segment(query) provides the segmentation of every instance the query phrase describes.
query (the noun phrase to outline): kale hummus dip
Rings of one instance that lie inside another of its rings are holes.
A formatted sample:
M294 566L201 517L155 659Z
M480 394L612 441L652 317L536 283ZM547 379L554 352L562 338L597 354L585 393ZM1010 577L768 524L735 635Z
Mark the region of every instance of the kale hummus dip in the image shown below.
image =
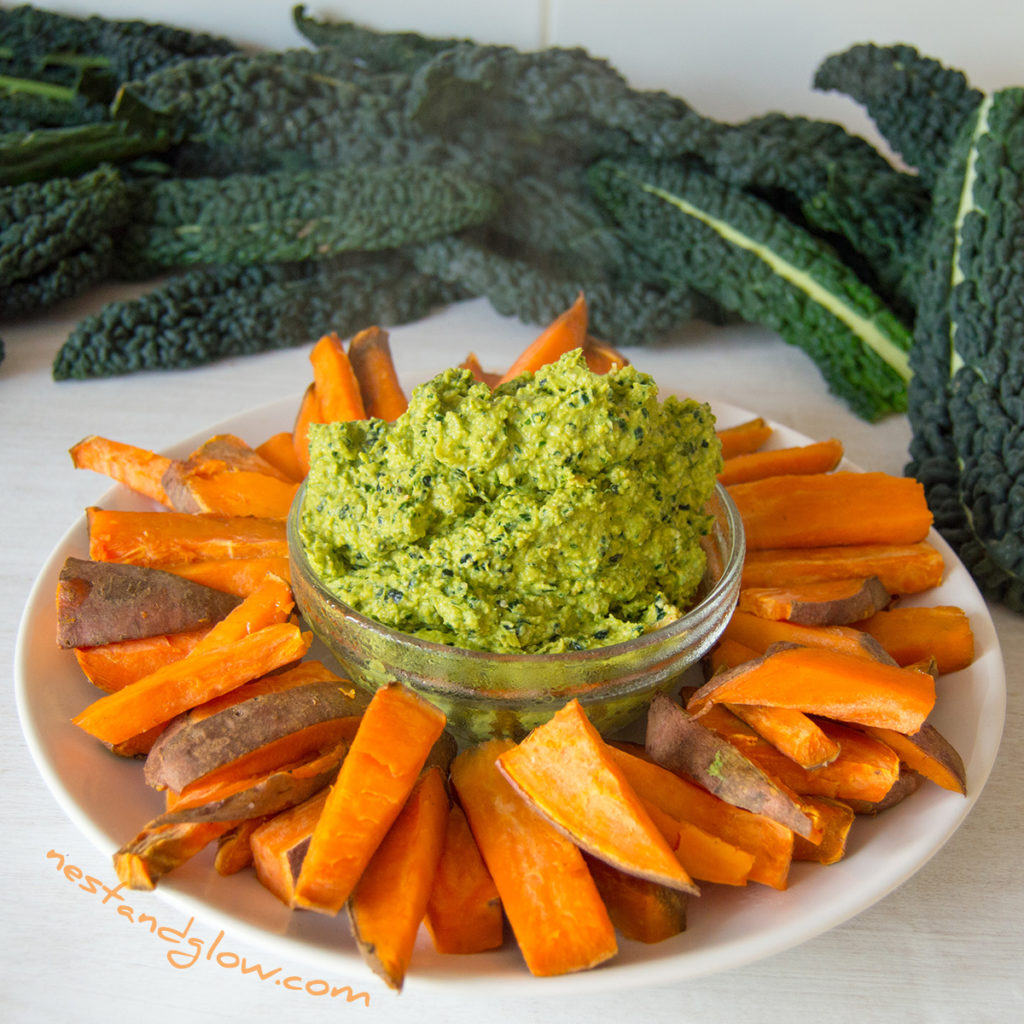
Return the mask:
M300 522L301 537L312 565L330 591L363 615L421 638L458 647L499 652L554 652L603 646L632 638L679 617L693 600L706 561L699 541L712 522L705 511L722 460L709 406L671 396L661 402L653 379L630 366L605 375L593 374L577 349L550 366L491 390L463 369L449 369L413 391L408 410L392 424L376 419L316 425L311 430L311 464Z

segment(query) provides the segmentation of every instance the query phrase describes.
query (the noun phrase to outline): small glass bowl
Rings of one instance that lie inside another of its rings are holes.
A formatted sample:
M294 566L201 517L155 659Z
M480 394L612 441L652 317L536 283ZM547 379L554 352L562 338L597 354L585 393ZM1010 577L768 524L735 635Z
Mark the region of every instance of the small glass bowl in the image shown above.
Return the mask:
M629 641L586 650L549 654L489 653L429 642L371 620L337 599L323 586L306 557L298 526L305 485L297 493L288 522L288 540L293 589L298 609L315 636L327 647L351 680L370 692L389 682L399 680L444 710L450 730L463 741L474 742L498 736L520 739L571 699L577 697L597 729L605 734L623 727L643 714L653 696L679 684L681 675L710 649L725 626L737 602L745 545L742 520L724 488L718 485L708 508L715 517L711 533L706 537L707 567L698 603L681 618Z

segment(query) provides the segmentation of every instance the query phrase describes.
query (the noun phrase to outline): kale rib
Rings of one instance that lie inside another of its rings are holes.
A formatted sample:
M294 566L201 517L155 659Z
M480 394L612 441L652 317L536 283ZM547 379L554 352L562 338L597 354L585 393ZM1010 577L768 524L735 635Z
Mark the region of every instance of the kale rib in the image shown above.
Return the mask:
M774 210L769 204L694 167L638 158L625 161L601 161L590 175L596 195L614 217L626 238L662 271L667 281L684 282L748 320L763 323L803 350L814 360L830 388L868 421L906 408L906 387L909 377L910 333L882 300L821 242Z

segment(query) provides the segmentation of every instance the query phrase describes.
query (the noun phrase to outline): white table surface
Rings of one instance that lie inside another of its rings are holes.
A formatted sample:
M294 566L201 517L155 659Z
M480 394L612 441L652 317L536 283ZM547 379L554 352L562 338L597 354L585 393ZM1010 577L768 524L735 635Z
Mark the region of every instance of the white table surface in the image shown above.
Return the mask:
M201 961L187 969L173 967L162 942L131 927L97 896L86 895L56 870L51 850L90 875L114 882L112 867L66 817L36 771L21 734L14 701L14 642L25 601L42 564L71 523L108 488L104 478L72 469L66 449L86 434L98 433L159 450L242 411L300 392L309 379L308 346L183 372L147 374L105 381L54 383L50 362L73 323L121 291L109 288L19 325L0 325L8 355L0 367L0 482L5 556L0 561L0 665L4 685L0 732L4 854L0 867L0 1021L37 1024L135 1019L151 1022L321 1020L495 1022L652 1020L776 1024L824 1018L832 1022L1007 1022L1024 1020L1024 888L1019 865L1024 836L1024 715L1024 617L995 606L991 609L1007 667L1007 716L1001 750L988 784L963 826L921 870L879 903L825 934L764 960L668 987L544 998L525 972L520 995L502 1002L458 992L393 995L362 972L325 979L371 992L370 1005L332 1002ZM731 116L765 105L843 117L850 105L805 92L809 69L823 53L861 39L908 40L969 69L979 85L990 88L1016 81L1024 7L1001 0L981 0L967 11L960 4L871 0L857 7L806 2L699 4L702 30L737 40L721 59L692 29L690 6L646 1L616 6L620 20L643 16L662 26L655 49L639 45L641 34L616 30L611 7L554 1L505 7L495 37L524 46L546 41L586 45L617 60L641 84L678 89L710 112ZM902 417L868 426L827 393L815 369L801 353L759 329L693 327L665 346L626 351L642 370L684 379L690 393L737 403L813 437L839 436L852 460L866 468L902 472L910 433ZM533 329L499 317L477 300L392 332L392 344L404 376L417 380L475 350L485 365L500 367L534 335ZM65 1L61 9L159 17L222 31L244 25L253 43L291 46L286 5L258 1L213 5L186 0L149 3ZM403 27L481 34L482 6L438 0L429 10L395 0L314 5L315 9ZM184 929L188 918L154 894L137 894L132 900L166 927ZM322 971L281 959L279 977L325 978ZM221 947L256 960L263 950L228 934ZM791 25L765 47L766 25ZM217 935L198 923L205 941ZM730 7L748 16L734 23Z

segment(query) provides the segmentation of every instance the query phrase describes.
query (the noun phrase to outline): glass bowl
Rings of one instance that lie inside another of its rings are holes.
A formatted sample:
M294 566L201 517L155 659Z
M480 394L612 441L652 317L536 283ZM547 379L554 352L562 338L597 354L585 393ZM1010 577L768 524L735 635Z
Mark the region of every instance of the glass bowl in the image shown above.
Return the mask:
M551 654L489 653L429 642L371 620L337 599L323 586L306 557L298 526L305 485L297 493L288 522L288 541L293 589L298 610L316 637L325 645L352 681L370 692L389 682L399 680L444 710L450 730L463 741L474 742L498 736L518 739L549 718L571 698L578 698L595 727L604 734L622 728L644 713L652 697L679 684L681 675L712 647L728 620L737 602L745 545L741 517L725 489L718 484L709 506L714 518L711 532L704 540L708 563L698 601L683 617L631 640L592 649Z

